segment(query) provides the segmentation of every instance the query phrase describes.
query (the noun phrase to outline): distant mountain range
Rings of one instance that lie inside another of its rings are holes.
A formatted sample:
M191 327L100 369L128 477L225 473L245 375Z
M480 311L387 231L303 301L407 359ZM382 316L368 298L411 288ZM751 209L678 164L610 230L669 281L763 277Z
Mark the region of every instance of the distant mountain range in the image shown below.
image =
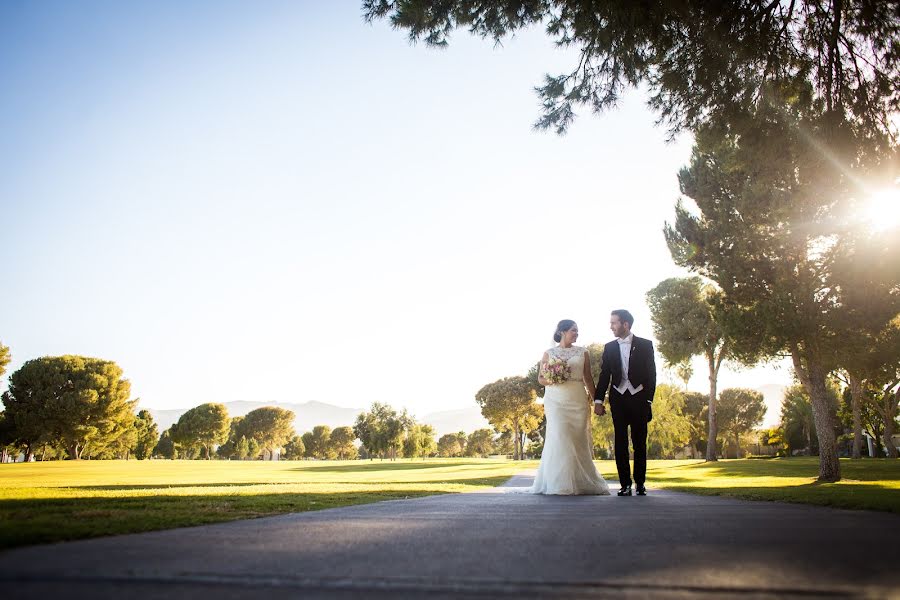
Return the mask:
M298 435L310 431L317 425L326 425L332 428L353 425L358 414L366 410L361 408L346 408L315 401L299 403L256 402L252 401L234 401L223 403L231 417L242 416L255 409L267 406L273 406L293 411L295 415L294 427ZM481 414L480 409L474 407L430 413L417 421L434 426L438 438L445 433L454 433L460 431L468 433L480 428L491 428L488 423ZM177 421L188 408L163 410L148 408L158 426L160 432L164 431Z
M485 428L494 429L482 415L479 407L474 407L438 412L430 413L420 420L421 422L431 425L435 430L438 438L447 433L455 433L461 431L469 434L478 429Z
M326 425L332 428L353 425L358 414L366 410L361 408L347 408L316 401L301 403L290 403L238 401L224 403L230 416L243 416L255 409L267 406L273 406L293 411L295 415L294 425L297 435L309 431L316 425ZM442 435L462 431L468 434L479 428L492 428L476 406L429 413L417 420L422 423L432 425L438 438ZM780 420L780 412L785 386L776 384L765 384L754 388L764 395L767 411L762 426L769 427L776 425ZM161 410L148 408L158 425L160 432L164 431L177 421L188 408Z

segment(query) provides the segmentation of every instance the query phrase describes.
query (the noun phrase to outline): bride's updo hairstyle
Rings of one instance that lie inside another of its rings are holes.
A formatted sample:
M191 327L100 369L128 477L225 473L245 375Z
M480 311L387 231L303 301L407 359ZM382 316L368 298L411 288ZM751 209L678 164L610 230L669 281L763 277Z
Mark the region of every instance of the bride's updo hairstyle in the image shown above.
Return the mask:
M574 326L576 325L575 321L567 319L564 319L559 322L556 328L553 338L556 343L560 343L562 338L562 334L570 330Z

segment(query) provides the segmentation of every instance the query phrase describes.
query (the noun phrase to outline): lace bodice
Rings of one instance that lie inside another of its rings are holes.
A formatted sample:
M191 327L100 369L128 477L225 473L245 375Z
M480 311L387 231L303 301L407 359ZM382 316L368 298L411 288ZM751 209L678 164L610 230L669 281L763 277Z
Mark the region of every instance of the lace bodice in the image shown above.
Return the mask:
M564 348L557 346L552 348L547 351L548 355L566 361L569 367L571 376L571 380L577 381L581 380L584 367L584 356L586 348L574 345L568 348Z

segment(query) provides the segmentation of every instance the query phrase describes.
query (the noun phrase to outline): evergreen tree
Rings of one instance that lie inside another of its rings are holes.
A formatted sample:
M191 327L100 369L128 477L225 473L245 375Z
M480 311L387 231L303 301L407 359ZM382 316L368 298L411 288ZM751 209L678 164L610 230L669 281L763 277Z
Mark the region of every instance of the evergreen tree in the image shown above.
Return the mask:
M718 375L724 360L742 358L744 364L753 363L757 357L749 350L741 354L735 351L738 341L728 337L724 324L728 317L720 290L696 277L683 278L671 278L663 281L647 293L648 304L651 311L654 334L657 340L657 348L669 365L687 364L693 356L702 355L708 364L709 393L708 398L708 424L706 461L717 461L716 441L718 433L718 426L716 406Z
M114 443L133 427L135 401L130 399L130 384L123 376L122 369L112 361L69 355L54 357L43 357L25 362L9 379L9 390L4 396L7 417L13 419L18 437L25 446L32 447L45 443L61 443L66 449L71 459L80 459L82 453L90 444L97 452Z
M523 444L524 435L537 428L543 416L543 406L535 401L536 391L527 377L516 376L505 378L484 386L476 393L476 400L480 407L482 414L495 429L504 432L511 432L514 444L514 459L519 460L524 459Z
M251 460L258 460L263 449L259 442L255 438L251 438L247 439L247 458Z
M295 435L285 444L283 458L286 460L301 460L305 454L305 446L301 437ZM244 443L245 457L246 455L246 438L242 438Z
M134 425L136 433L136 440L134 448L135 457L139 460L149 458L153 453L159 439L158 427L149 411L145 409L138 412Z

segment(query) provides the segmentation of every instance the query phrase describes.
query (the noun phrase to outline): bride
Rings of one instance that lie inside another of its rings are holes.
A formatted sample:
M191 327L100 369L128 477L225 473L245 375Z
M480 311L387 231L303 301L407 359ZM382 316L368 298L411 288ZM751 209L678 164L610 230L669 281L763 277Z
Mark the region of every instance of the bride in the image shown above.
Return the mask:
M539 382L546 387L544 397L546 424L545 442L537 475L530 491L535 494L570 495L609 495L609 487L592 462L591 416L595 391L588 352L585 348L573 345L578 336L577 324L570 319L559 322L553 339L560 344L545 352L540 363Z

